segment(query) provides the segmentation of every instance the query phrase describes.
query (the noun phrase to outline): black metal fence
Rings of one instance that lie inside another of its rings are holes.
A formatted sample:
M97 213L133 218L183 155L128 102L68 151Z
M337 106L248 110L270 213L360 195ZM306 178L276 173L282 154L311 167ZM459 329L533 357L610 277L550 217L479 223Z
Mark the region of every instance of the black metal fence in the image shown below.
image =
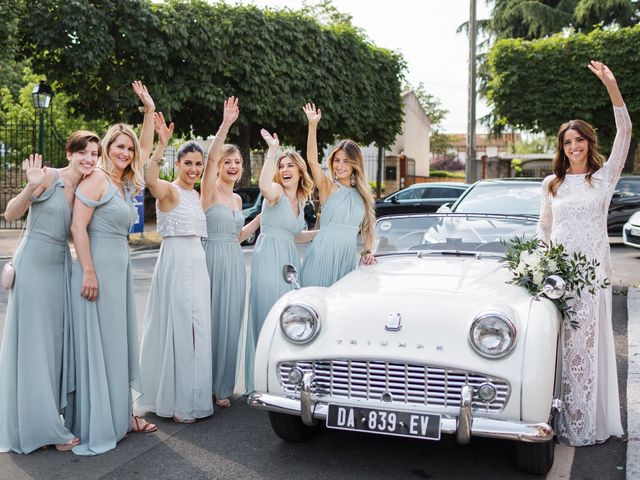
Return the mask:
M0 213L3 213L10 199L16 196L27 183L25 161L30 154L39 152L39 119L37 115L32 121L20 123L0 123ZM53 167L61 167L66 165L65 144L64 138L56 132L52 119L52 112L44 116L43 155L44 164ZM23 227L24 218L10 222L6 222L3 215L0 218L0 229L18 229Z

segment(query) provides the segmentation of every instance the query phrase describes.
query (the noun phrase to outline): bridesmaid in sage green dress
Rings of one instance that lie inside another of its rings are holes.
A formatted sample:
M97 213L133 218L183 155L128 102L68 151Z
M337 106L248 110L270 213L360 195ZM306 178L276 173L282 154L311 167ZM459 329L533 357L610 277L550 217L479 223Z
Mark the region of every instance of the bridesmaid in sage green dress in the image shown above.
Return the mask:
M178 150L175 163L176 177L173 182L162 180L159 176L163 153L173 131L173 123L166 125L162 112L156 115L156 131L158 135L158 145L145 171L146 186L156 199L157 230L162 242L154 271L144 317L140 361L142 395L135 404L135 410L155 412L158 416L171 418L178 423L192 423L213 414L211 362L211 343L210 284L202 241L206 234L206 220L195 185L204 169L204 152L198 143L191 141L183 143Z
M78 260L73 266L71 283L76 375L74 402L64 415L73 433L80 438L81 443L72 450L79 455L97 455L112 449L129 432L152 432L158 427L132 414L133 391L140 392L138 340L133 278L127 238L129 230L137 217L132 197L143 188L143 160L148 158L153 142L153 101L143 85L136 81L133 88L144 103L145 117L139 142L130 126L119 124L113 125L107 132L102 142L103 154L96 169L82 180L76 192L71 230Z
M265 129L261 133L269 147L259 181L260 189L264 197L260 222L261 229L252 258L247 335L245 350L245 392L250 393L254 390L253 375L255 351L260 331L270 309L279 298L294 287L285 282L282 276L282 266L291 263L299 272L300 262L297 250L294 242L310 241L317 231L308 231L301 233L304 227L304 204L313 188L313 184L307 172L304 161L297 152L286 151L275 160L279 144L277 135L271 136Z
M61 170L43 167L41 155L31 155L27 162L27 184L20 194L8 203L5 213L5 221L15 221L29 211L25 232L13 260L16 271L13 287L9 295L0 355L0 452L29 453L43 446L54 444L58 450L68 450L80 443L61 421L60 412L66 406L68 393L73 389L73 375L70 296L71 255L67 241L71 222L71 202L74 190L82 177L92 171L100 154L100 139L94 132L76 131L67 139L66 150L69 165Z
M307 157L316 187L318 188L321 207L320 232L306 252L302 267L301 280L303 286L330 286L355 268L360 257L366 266L376 262L371 252L375 220L374 201L365 175L363 154L359 146L351 140L341 141L330 154L328 161L331 177L323 173L319 162L316 136L318 124L321 118L321 111L312 104L307 104L303 108L309 123L307 147ZM357 251L357 232L361 233L364 248L358 257Z
M213 374L213 392L217 406L225 408L230 406L230 400L235 384L238 349L241 327L245 309L245 294L246 276L243 253L239 244L259 227L259 215L244 227L241 197L233 192L234 185L242 177L242 157L238 148L234 145L223 143L230 127L239 115L238 100L233 96L224 101L223 120L210 147L201 185L201 202L206 214L207 226L207 237L204 242L208 270L211 281L211 331Z

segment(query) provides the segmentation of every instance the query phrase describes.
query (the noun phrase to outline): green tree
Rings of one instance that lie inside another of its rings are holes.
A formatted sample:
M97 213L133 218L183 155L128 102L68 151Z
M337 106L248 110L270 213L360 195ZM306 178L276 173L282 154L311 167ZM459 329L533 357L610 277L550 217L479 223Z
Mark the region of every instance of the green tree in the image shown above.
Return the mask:
M599 26L615 24L622 26L631 26L638 20L638 3L633 0L495 0L490 21L483 25L484 30L498 39L509 38L516 38L533 39L540 38L560 32L565 28L570 27L579 32L588 32Z
M32 98L32 89L45 77L33 73L29 67L24 67L20 74L22 86L16 96L12 93L10 88L5 85L0 88L0 120L6 124L27 126L31 125L35 126L37 117ZM48 132L57 138L58 142L63 144L69 134L76 130L83 129L95 130L98 134L106 130L107 123L99 120L88 121L72 107L69 96L62 92L56 92L47 116L47 127L54 129ZM14 135L7 130L8 138L2 138L3 129L0 133L0 142L10 147L10 158L3 160L12 163L18 163L36 150L35 139L27 136ZM65 156L53 158L45 152L45 161L50 164L57 165L64 165L66 161ZM52 86L55 92L58 86L54 82Z
M221 107L225 96L234 95L240 97L241 115L230 138L238 143L247 161L249 148L262 147L260 128L276 130L284 143L302 147L306 141L306 125L300 106L312 100L323 110L323 120L318 133L320 143L333 142L334 135L351 138L362 143L391 144L402 124L400 89L405 63L400 54L377 47L369 42L359 30L344 21L323 25L302 11L261 9L254 6L230 6L223 3L210 4L200 0L169 0L165 3L152 3L146 0L76 0L70 3L51 0L33 0L33 14L21 20L19 36L23 55L31 57L36 71L47 72L72 99L72 105L89 119L125 120L134 123L141 120L128 84L138 77L149 86L158 106L176 125L179 134L206 135L213 133L221 116ZM246 161L244 182L251 176L250 165Z
M554 138L560 125L571 118L582 118L597 127L601 145L608 151L615 135L615 126L610 100L600 81L585 68L590 59L598 59L607 64L615 74L633 120L637 125L640 121L640 57L636 54L640 40L640 25L616 30L595 30L587 34L576 34L566 37L558 36L532 41L509 39L499 41L493 48L489 56L491 75L488 92L488 97L502 125L537 132L543 132ZM638 134L636 129L630 152L635 150Z

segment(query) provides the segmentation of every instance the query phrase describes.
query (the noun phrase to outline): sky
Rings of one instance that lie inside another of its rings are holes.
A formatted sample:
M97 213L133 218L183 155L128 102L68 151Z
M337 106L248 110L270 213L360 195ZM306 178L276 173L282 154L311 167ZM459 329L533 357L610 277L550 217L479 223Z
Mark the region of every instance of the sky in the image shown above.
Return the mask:
M402 53L408 65L407 80L413 85L424 83L426 90L437 97L449 114L442 124L444 131L448 133L465 133L467 122L468 46L467 36L463 33L456 33L458 26L468 20L470 11L469 0L333 0L333 5L340 11L351 15L353 24L363 29L375 45ZM303 0L241 0L234 3L253 4L259 6L300 8ZM490 17L490 11L483 0L477 0L477 19ZM489 111L482 100L478 99L476 106L476 115L479 119ZM485 130L482 126L477 125L478 133Z

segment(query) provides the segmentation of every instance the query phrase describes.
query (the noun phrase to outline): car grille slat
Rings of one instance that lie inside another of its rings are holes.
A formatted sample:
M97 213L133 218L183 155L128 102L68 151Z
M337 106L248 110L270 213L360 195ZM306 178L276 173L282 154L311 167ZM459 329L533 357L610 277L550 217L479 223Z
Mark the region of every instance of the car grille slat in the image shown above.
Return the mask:
M288 395L299 396L299 386L289 382L289 373L295 367L303 372L311 372L315 375L311 390L314 395L339 399L351 399L382 400L383 394L389 394L391 403L410 405L439 406L447 408L459 408L461 400L461 391L463 386L470 385L476 393L478 387L484 383L490 383L496 388L497 394L495 399L488 404L474 396L471 407L487 412L499 412L503 410L510 394L510 385L506 380L472 372L425 365L367 360L318 360L314 361L282 362L278 365L279 381L284 392Z

